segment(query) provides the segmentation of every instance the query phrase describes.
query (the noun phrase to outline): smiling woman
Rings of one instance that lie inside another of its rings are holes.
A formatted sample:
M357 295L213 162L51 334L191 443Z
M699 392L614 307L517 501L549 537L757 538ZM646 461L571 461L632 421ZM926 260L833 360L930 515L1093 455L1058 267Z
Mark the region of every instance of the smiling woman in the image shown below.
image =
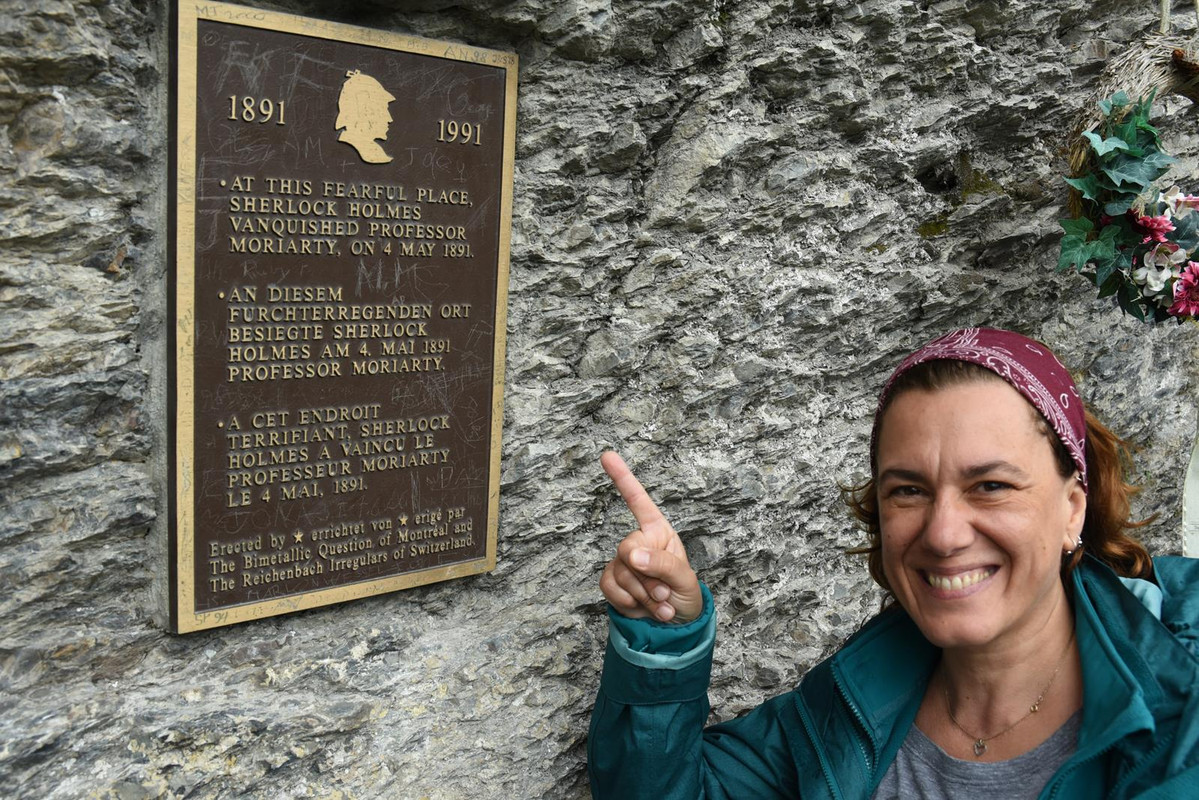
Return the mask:
M682 542L619 456L607 452L602 462L639 524L605 569L600 586L610 603L610 640L588 745L594 797L955 797L970 792L1002 797L1199 797L1199 728L1194 691L1199 682L1199 566L1187 559L1150 557L1128 534L1129 487L1121 476L1121 443L1087 412L1067 370L1044 345L1012 332L969 328L935 340L908 357L887 382L880 401L871 442L872 479L846 498L869 535L870 572L895 601L788 693L735 720L704 730L707 686L716 626L711 595L691 570Z
M934 392L910 391L898 397L887 410L879 437L877 490L884 575L894 594L932 644L953 652L963 648L1026 648L1030 653L1060 651L1069 635L1068 606L1060 577L1061 553L1070 549L1082 530L1087 496L1075 474L1059 476L1051 446L1036 424L1035 410L1010 386L998 378L984 379ZM1056 627L1060 642L1041 641L1050 627Z

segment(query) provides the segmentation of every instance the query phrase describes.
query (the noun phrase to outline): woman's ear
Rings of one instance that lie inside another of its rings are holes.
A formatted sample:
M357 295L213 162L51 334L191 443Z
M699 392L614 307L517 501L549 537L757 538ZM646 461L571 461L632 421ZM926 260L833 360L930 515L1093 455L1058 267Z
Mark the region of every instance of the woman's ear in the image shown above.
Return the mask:
M1077 548L1085 523L1087 504L1087 496L1077 472L1068 482L1066 501L1070 510L1067 524L1064 532L1063 551L1072 552Z

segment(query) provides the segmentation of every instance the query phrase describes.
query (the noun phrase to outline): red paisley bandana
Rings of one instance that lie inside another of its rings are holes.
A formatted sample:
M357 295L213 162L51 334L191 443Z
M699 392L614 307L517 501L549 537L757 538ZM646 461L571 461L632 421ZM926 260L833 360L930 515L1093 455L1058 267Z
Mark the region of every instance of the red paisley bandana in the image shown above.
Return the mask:
M872 433L871 454L875 452L881 412L897 378L918 364L936 360L952 360L973 363L990 370L1011 385L1039 411L1067 449L1078 470L1083 488L1087 489L1087 474L1085 454L1085 415L1080 395L1068 371L1048 348L1032 339L1010 331L981 328L968 328L949 333L933 340L907 357L889 378L881 395Z

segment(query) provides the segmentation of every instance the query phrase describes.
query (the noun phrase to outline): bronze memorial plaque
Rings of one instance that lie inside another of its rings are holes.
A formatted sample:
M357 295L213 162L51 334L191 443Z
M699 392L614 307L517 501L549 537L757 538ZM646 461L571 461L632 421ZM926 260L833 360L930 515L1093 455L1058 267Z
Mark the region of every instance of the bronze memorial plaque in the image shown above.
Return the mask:
M178 5L172 168L173 303L171 587L172 626L180 632L209 628L487 571L495 567L517 65L516 55L218 3L183 2Z

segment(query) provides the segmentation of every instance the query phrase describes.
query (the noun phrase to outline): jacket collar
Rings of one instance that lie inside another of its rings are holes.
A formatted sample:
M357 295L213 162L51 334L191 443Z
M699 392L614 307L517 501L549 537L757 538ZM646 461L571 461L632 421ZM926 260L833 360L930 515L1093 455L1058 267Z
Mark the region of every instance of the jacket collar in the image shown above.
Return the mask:
M906 717L915 718L915 709L909 709L914 696L918 707L941 654L941 650L929 643L906 612L896 604L880 614L852 638L833 659L832 668L835 679L851 705L860 710L863 723L876 746L884 745L894 727Z
M1087 564L1072 572L1073 596L1077 639L1083 675L1083 690L1084 724L1079 732L1078 753L1085 758L1103 751L1113 742L1138 730L1153 730L1153 717L1149 710L1142 682L1126 662L1125 655L1104 628L1103 621L1114 622L1112 603L1120 604L1119 592L1111 597L1095 590L1089 572L1097 571L1094 564ZM1132 604L1140 605L1133 597Z
M1159 620L1123 587L1114 571L1090 557L1072 574L1076 622L1084 682L1084 722L1079 739L1079 757L1102 751L1119 739L1142 730L1153 733L1156 719L1176 718L1182 711L1199 681L1199 661L1171 631L1172 619ZM1165 585L1166 595L1163 610L1168 613L1174 599Z
M867 734L875 765L889 765L914 719L934 668L940 656L940 650L927 641L909 615L897 604L877 616L853 637L832 659L831 667L835 682Z

